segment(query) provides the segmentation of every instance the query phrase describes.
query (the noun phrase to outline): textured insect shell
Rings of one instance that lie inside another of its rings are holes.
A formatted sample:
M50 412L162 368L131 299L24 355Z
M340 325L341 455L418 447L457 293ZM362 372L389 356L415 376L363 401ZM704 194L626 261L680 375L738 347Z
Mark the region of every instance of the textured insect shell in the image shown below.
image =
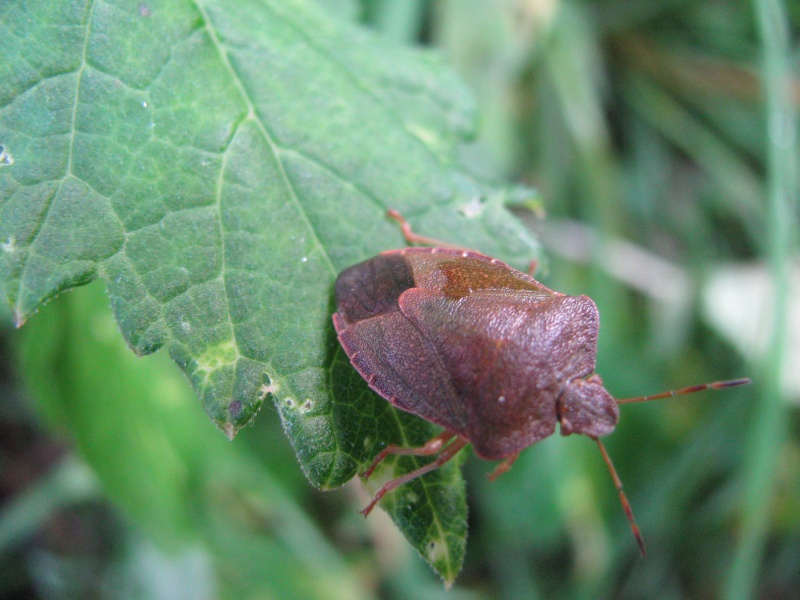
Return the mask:
M477 253L437 248L411 248L386 252L341 272L335 287L338 312L332 318L345 354L374 391L399 408L422 417L470 440L477 455L491 460L509 457L554 432L558 416L558 399L572 381L594 373L598 319L596 308L590 298L561 295L500 261ZM578 424L570 432L580 433L584 420L579 409L573 420Z

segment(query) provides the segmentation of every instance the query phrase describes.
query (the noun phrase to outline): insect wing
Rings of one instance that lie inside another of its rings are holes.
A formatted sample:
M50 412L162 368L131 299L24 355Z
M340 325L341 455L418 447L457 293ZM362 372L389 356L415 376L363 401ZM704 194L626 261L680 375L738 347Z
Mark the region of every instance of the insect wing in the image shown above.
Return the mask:
M399 295L414 284L410 263L399 253L385 253L347 269L338 278L335 286L338 311L332 318L342 346L351 362L373 390L396 406L456 432L462 432L466 423L463 407L453 392L449 375L440 363L436 354L415 326L401 314L398 304Z
M336 303L340 322L349 325L367 319L398 311L397 301L402 292L414 286L413 272L407 260L399 254L385 253L345 269L339 276L335 284Z
M442 364L438 355L422 335L417 327L398 311L367 319L348 326L335 314L334 319L340 342L353 365L374 391L397 407L422 417L450 430L461 433L465 430L466 418L464 407L453 390L450 376Z

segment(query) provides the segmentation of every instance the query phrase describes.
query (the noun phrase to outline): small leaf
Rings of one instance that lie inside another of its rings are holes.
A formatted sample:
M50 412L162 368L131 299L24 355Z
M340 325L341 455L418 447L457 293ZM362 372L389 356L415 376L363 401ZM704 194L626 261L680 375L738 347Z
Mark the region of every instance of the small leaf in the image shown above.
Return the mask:
M55 1L38 3L34 15L24 2L6 5L0 16L4 60L0 66L0 144L7 159L0 160L0 293L20 325L55 294L100 276L105 280L120 329L134 352L147 355L163 346L185 372L211 418L230 438L254 417L266 397L274 401L306 475L316 486L335 487L350 479L388 433L407 421L387 408L371 420L359 417L381 403L342 359L331 324L333 282L340 269L404 242L395 224L384 217L389 206L407 215L419 231L524 264L533 257L533 242L503 207L508 192L486 186L458 167L455 150L473 126L472 101L450 71L433 54L404 50L323 14L311 4L298 1L183 2L176 0L106 4ZM430 521L444 524L439 540L458 530L466 511L462 492L459 508L441 502ZM423 540L421 520L403 519L399 505L394 519L410 538ZM421 486L451 480L453 468L423 479ZM436 505L438 493L425 500Z

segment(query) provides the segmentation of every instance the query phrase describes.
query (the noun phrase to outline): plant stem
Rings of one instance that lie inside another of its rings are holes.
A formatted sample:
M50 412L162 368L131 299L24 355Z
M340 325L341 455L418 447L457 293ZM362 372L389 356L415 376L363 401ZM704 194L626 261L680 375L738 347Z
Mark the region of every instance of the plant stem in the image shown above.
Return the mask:
M751 598L758 595L756 588L769 526L769 517L779 453L787 433L784 416L785 406L780 384L787 339L787 305L790 259L794 245L794 213L797 189L797 119L789 94L791 80L788 27L784 8L779 0L753 0L763 47L762 74L767 114L767 180L769 214L765 248L772 275L774 295L769 349L762 357L760 390L761 394L743 471L744 489L743 512L739 542L728 578L725 597L731 600Z

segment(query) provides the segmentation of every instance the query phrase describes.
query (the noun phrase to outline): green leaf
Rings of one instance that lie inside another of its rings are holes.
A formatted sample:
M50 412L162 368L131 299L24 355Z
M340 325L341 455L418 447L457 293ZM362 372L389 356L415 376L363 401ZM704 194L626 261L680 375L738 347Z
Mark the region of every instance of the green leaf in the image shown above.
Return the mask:
M420 231L522 264L534 257L532 241L503 207L514 192L487 186L458 167L457 147L471 131L473 114L470 98L451 72L432 54L402 49L323 14L312 5L298 1L183 2L175 1L96 3L55 1L5 4L0 19L4 59L0 69L0 294L20 325L57 293L100 277L105 280L119 327L133 351L146 355L164 346L184 371L213 421L231 438L253 418L266 397L272 396L306 475L314 485L329 488L343 484L370 460L381 445L398 439L418 443L436 432L416 419L398 415L370 392L342 357L330 321L333 282L340 269L404 242L395 224L384 217L387 207L398 208ZM392 494L384 502L405 534L449 581L463 555L465 499L459 490L457 501L421 490L464 486L452 466L412 484L424 506L408 517ZM451 566L439 567L444 552L430 550L443 540L453 545Z
M225 449L224 439L202 439L203 417L187 410L193 397L166 357L158 355L135 359L122 342L108 310L108 299L99 285L84 287L46 307L25 330L19 345L19 356L31 394L52 425L68 430L81 454L91 465L109 495L144 526L156 540L173 549L193 532L193 515L185 508L202 490L196 474L208 455Z

